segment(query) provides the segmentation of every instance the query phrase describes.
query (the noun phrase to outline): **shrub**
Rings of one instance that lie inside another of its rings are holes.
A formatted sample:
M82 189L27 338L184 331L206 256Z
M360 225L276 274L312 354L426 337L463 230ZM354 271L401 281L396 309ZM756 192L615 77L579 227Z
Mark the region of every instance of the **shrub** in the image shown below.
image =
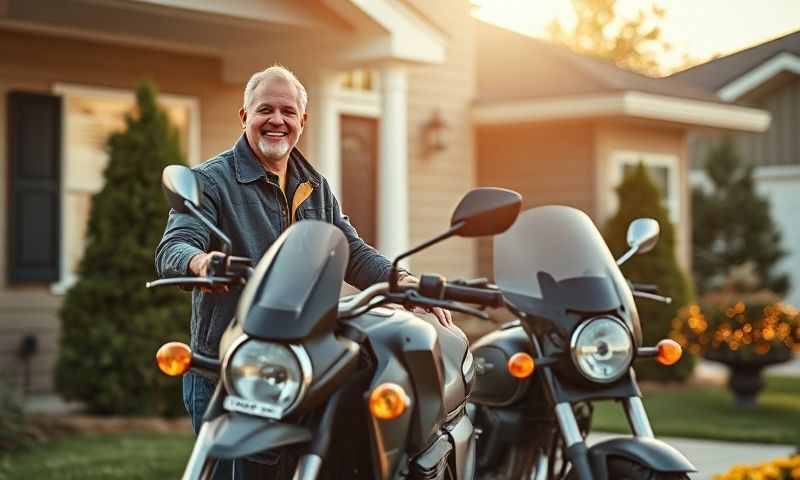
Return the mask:
M163 233L164 215L168 208L161 192L160 177L164 165L183 163L176 130L170 127L165 113L157 108L155 87L143 83L137 90L137 114L126 117L126 130L112 135L107 142L111 158L104 173L106 185L93 198L87 234L87 247L79 267L79 280L68 292L61 312L62 334L56 379L58 388L66 398L81 400L93 413L148 414L174 414L180 411L179 383L160 374L154 363L154 353L163 341L186 339L189 314L187 297L176 289L146 290L144 283L154 278L154 249Z
M661 228L661 235L658 243L652 251L632 258L621 267L626 277L634 282L658 284L660 293L673 299L671 305L647 300L637 300L637 307L642 325L644 345L652 346L669 335L671 324L679 309L690 302L691 290L686 277L678 265L675 254L675 235L666 210L662 205L658 189L650 179L644 167L641 163L637 168L627 175L617 189L620 208L607 224L605 236L612 252L620 254L628 249L626 238L628 225L636 218L647 217L657 220ZM636 371L640 379L663 381L687 379L693 371L695 359L685 354L681 361L671 367L664 367L649 359L636 363Z
M36 432L29 424L25 416L17 395L6 385L0 383L0 452L8 452L27 447L33 443L37 438Z

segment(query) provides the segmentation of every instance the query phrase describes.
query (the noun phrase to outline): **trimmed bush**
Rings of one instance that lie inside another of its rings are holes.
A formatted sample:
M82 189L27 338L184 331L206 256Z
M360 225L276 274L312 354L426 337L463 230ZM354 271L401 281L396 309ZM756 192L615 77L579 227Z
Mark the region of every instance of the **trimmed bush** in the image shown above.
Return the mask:
M636 299L645 345L652 346L669 335L671 324L679 309L689 303L691 296L691 289L686 277L677 263L675 252L675 234L666 209L662 206L659 191L648 175L644 166L640 165L625 177L617 190L620 206L618 212L609 221L606 227L605 237L612 252L618 256L628 249L626 238L628 226L636 218L649 217L658 221L661 229L660 241L650 253L634 256L621 267L627 279L635 282L657 284L662 295L672 297L672 305L644 299ZM639 379L663 381L685 380L692 374L695 361L691 355L686 355L673 367L665 367L650 359L637 362L635 368Z
M87 246L79 267L79 280L68 292L61 312L62 334L56 379L58 388L65 397L84 402L92 413L109 414L151 414L172 415L182 411L178 381L164 376L156 367L154 356L161 343L170 340L185 340L188 332L189 297L176 289L145 289L145 282L155 278L154 250L163 232L165 213L169 210L160 188L161 171L166 165L185 163L180 151L177 131L169 125L166 114L157 107L155 87L144 83L136 90L137 114L126 117L126 130L111 135L107 143L111 158L104 173L105 187L93 197L87 236Z

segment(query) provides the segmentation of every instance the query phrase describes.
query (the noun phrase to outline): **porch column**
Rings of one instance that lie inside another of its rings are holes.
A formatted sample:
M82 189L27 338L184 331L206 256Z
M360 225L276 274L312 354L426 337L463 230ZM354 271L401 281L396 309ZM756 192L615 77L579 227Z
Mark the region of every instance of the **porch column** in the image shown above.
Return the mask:
M323 71L318 77L315 91L310 94L309 102L311 106L309 114L309 124L312 130L315 145L312 149L314 156L312 160L319 168L321 173L327 180L336 198L341 199L340 122L335 97L338 79L336 73L331 71Z
M381 69L380 77L382 113L379 134L378 185L378 246L381 253L390 259L408 249L409 237L408 214L408 199L407 104L407 73L402 65L387 65Z

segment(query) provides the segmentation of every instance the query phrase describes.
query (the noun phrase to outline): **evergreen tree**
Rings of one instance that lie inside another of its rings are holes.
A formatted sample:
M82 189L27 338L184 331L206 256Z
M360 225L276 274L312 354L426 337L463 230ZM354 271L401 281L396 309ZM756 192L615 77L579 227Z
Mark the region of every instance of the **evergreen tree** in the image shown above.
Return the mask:
M710 150L707 157L705 170L711 185L711 191L707 193L702 188L694 188L692 194L693 235L693 265L696 285L700 294L720 287L731 268L737 268L751 262L761 282L760 288L766 288L780 295L786 294L790 286L788 276L784 274L776 274L773 270L776 264L785 254L780 245L780 233L771 218L769 201L756 193L752 174L753 167L744 163L731 140L726 138L722 143Z
M184 163L176 130L170 126L166 114L157 107L155 87L144 83L136 91L137 115L127 115L125 131L112 134L107 143L111 158L104 173L105 181L103 189L93 196L87 235L87 246L79 267L79 280L67 293L61 312L62 334L56 381L59 389L66 398L83 401L93 413L174 414L182 410L178 382L163 375L155 365L155 352L164 341L186 339L189 299L177 289L145 289L145 282L154 278L154 250L164 230L164 218L168 208L161 191L160 180L162 169L169 164Z
M659 221L661 232L658 243L650 252L632 257L621 268L625 276L633 282L657 284L661 294L672 298L673 303L667 304L645 299L637 299L636 303L643 331L644 345L653 347L660 339L668 338L672 321L677 315L678 310L689 303L691 296L691 288L678 264L675 253L675 234L666 209L662 205L660 192L649 176L643 164L639 164L637 168L625 176L617 191L619 202L619 211L609 220L605 236L612 252L618 256L629 249L626 239L628 226L636 218L648 217ZM686 354L679 363L670 367L665 367L650 359L637 362L635 368L639 378L659 381L684 380L691 375L694 365L694 359Z

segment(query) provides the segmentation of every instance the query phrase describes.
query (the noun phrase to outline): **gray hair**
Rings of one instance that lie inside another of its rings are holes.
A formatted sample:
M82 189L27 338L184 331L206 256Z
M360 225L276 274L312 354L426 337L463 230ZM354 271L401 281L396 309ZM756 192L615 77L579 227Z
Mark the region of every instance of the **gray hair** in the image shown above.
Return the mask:
M271 78L280 78L292 84L296 89L298 106L301 114L306 112L308 97L305 87L290 70L279 64L275 64L262 71L253 74L247 83L244 92L244 108L246 109L252 100L255 90L262 81Z

